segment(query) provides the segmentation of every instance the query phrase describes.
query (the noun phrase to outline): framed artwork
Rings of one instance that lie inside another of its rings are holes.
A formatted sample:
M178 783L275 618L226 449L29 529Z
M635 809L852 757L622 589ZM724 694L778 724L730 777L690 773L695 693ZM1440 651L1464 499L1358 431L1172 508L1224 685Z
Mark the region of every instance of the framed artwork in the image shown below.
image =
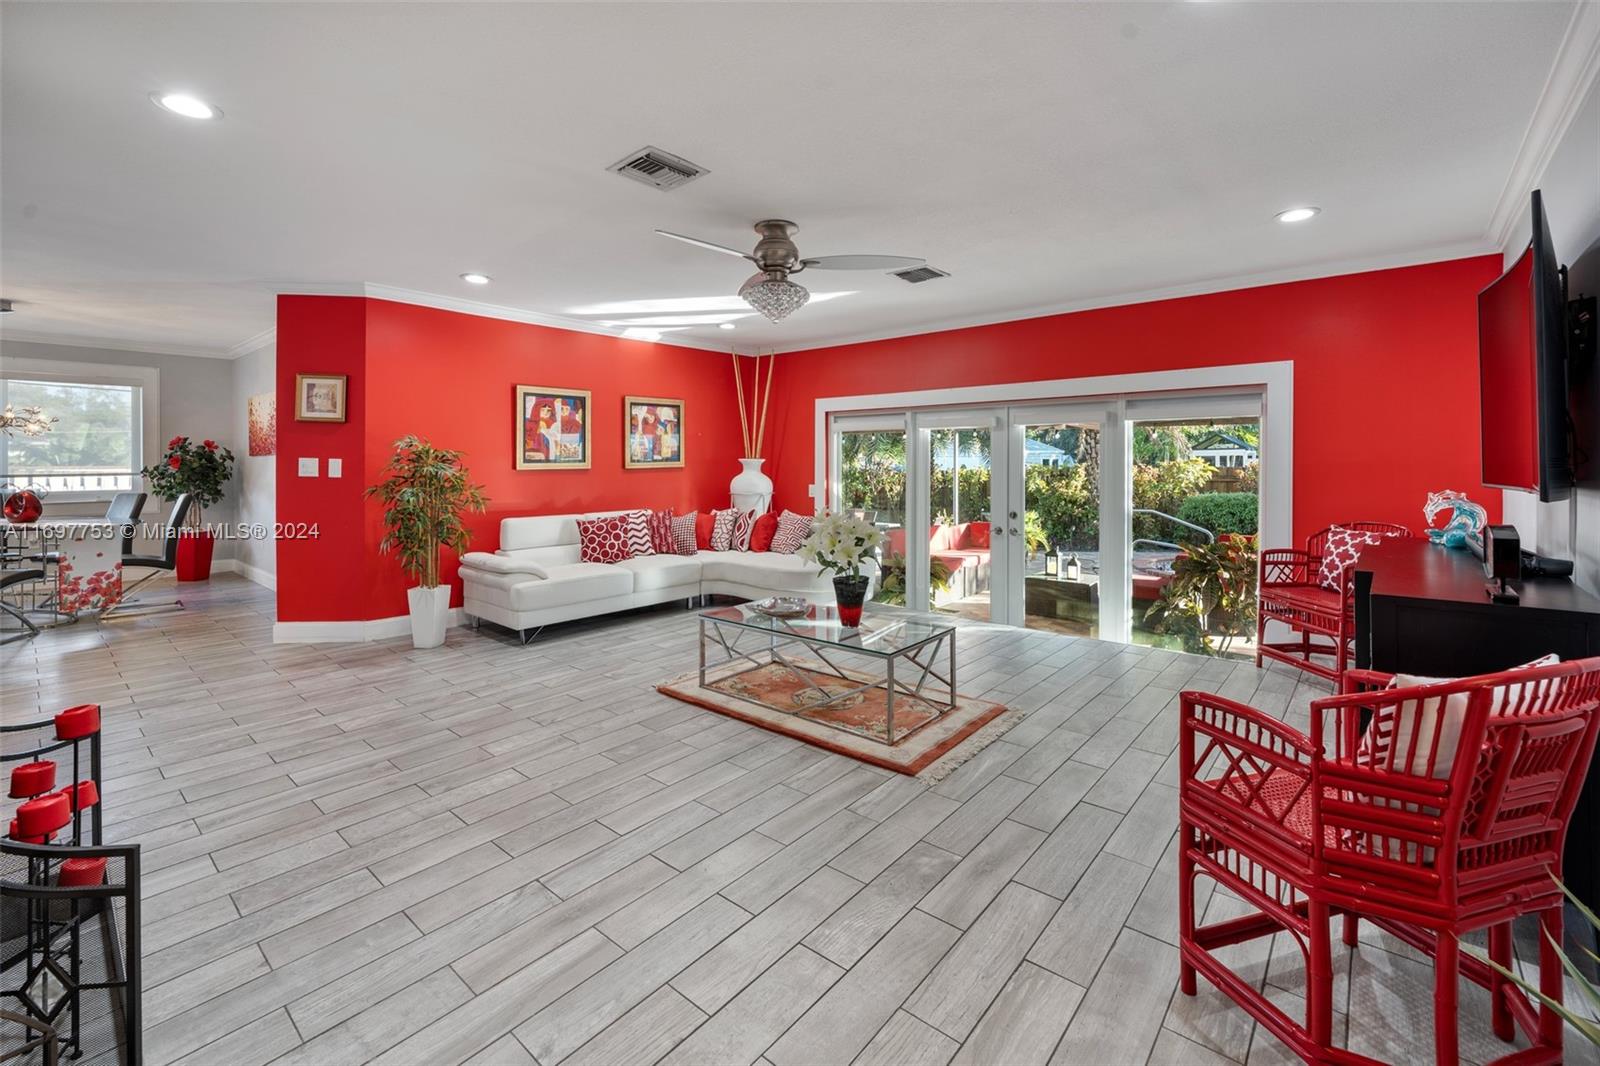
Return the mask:
M296 374L295 421L346 422L347 375Z
M275 456L276 424L276 396L273 392L249 396L247 402L248 456Z
M625 400L624 441L624 467L630 469L671 468L684 466L684 404L683 400L628 396Z
M591 466L590 437L591 394L587 391L518 385L516 389L516 470L587 469Z

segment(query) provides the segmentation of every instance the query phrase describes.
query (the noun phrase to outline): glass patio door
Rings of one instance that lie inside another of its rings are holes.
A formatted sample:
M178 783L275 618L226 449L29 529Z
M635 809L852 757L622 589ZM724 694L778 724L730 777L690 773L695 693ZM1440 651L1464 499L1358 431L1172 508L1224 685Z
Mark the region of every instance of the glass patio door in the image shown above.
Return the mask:
M908 605L981 622L1004 618L1003 583L998 580L1009 543L995 534L996 492L1004 493L1006 461L1003 446L1004 409L996 407L967 410L916 411L911 415L916 475L911 479L913 528L927 531L906 553Z
M1065 634L1123 641L1128 640L1128 502L1131 492L1127 434L1121 401L1113 399L1066 404L1015 406L1007 408L1004 444L1005 492L995 539L1004 539L1003 614L996 614L995 621Z

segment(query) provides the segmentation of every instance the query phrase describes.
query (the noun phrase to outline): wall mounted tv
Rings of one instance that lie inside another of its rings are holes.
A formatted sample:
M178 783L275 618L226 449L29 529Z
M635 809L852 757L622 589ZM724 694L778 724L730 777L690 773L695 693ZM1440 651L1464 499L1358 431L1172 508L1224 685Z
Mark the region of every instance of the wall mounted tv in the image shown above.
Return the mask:
M1510 269L1478 295L1481 429L1483 483L1487 486L1536 492L1542 501L1567 499L1574 483L1567 381L1567 310L1562 271L1554 250L1539 191L1532 192L1530 244Z

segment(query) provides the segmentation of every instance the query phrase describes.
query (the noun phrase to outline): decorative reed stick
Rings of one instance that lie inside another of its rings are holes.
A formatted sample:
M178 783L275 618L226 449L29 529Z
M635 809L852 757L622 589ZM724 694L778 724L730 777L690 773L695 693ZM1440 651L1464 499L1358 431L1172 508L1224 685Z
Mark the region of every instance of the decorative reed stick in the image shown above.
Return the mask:
M750 437L746 413L746 403L740 368L739 357L736 352L730 351L733 362L733 366L740 417L743 453L746 458L751 457Z
M759 416L756 423L755 448L757 458L764 446L764 433L767 422L767 413L774 366L775 353L769 352L767 359L767 376Z

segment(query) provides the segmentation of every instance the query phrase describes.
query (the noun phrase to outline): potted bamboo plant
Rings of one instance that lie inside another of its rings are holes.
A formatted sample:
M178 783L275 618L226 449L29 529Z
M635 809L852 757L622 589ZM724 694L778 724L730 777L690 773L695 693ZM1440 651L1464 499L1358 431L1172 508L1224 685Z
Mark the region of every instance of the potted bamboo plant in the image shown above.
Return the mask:
M461 553L468 546L469 534L461 518L466 511L484 512L487 502L480 485L470 484L460 451L438 448L417 435L409 435L397 441L383 480L367 489L365 494L383 504L385 532L379 550L397 555L405 572L417 578L418 584L407 591L414 648L438 647L444 641L451 586L439 582L439 558L442 547Z
M203 525L203 510L219 502L232 475L235 458L231 450L210 439L196 443L181 434L170 439L161 462L140 470L144 483L152 494L170 504L186 492L195 500L179 536L175 576L178 581L200 581L209 579L214 546L214 534Z

